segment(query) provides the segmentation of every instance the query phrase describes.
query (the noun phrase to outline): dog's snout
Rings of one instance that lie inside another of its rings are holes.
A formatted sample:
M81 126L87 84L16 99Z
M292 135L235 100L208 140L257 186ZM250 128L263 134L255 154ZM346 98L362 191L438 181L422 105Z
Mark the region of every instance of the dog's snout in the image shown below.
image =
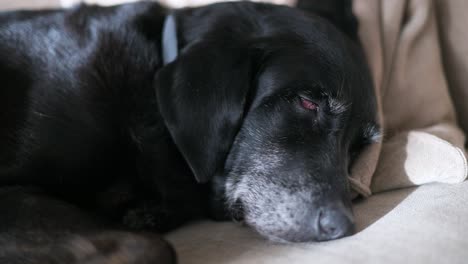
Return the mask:
M354 223L352 215L350 211L340 204L341 205L337 206L333 205L328 207L322 207L319 214L318 213L317 226L318 240L323 241L335 239L351 235L354 233Z
M261 222L256 222L259 218L251 218L247 214L247 222L257 228L258 231L273 240L283 242L285 241L290 242L326 241L340 238L354 234L355 228L352 212L350 206L346 206L340 202L332 203L327 205L316 207L310 207L303 211L299 211L295 214L289 214L284 218L279 220L283 223L288 223L289 225L278 226L273 224L278 222L278 218L267 225L262 225L267 221L272 219L261 219ZM273 229L264 228L265 226L270 227L277 227Z

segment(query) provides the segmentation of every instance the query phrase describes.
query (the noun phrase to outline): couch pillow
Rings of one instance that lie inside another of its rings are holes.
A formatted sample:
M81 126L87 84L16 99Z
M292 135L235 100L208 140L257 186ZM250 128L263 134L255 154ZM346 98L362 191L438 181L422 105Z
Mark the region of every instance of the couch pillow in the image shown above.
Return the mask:
M464 152L465 136L457 124L454 106L449 94L447 80L442 63L436 15L433 0L354 0L354 11L358 18L360 27L360 37L371 68L379 101L380 121L384 134L381 145L371 146L372 159L359 160L353 169L352 174L354 189L364 196L368 196L372 192L376 192L432 182L456 183L465 180L467 173L466 159Z

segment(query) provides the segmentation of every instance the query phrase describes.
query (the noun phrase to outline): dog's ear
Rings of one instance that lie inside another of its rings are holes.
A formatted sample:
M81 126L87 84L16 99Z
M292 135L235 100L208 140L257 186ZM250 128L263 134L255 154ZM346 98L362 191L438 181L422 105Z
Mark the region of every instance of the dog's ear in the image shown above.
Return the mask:
M184 49L178 57L160 70L156 77L155 86L160 112L175 143L189 165L196 178L200 182L207 182L219 170L223 169L225 160L242 122L247 98L251 83L251 60L247 46L239 44L239 40L220 38L219 39L201 40Z
M296 7L309 13L312 13L320 16L328 20L344 33L349 36L353 40L358 40L358 23L356 18L353 13L352 8L352 0L297 0Z

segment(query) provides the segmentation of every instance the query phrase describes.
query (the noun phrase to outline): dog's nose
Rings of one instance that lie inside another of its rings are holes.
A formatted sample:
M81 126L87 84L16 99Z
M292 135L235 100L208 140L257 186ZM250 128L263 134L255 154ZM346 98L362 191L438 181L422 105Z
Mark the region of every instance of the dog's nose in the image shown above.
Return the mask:
M316 240L323 241L330 240L348 236L354 233L354 224L351 212L343 206L332 206L328 207L321 208L317 222L318 230L318 239Z

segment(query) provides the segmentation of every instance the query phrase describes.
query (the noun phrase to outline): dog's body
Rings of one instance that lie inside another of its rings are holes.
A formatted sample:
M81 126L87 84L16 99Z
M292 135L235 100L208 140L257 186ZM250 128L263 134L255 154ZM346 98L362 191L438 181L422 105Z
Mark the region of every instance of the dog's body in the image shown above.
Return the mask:
M180 55L166 66L162 59L166 46L161 45L169 11L155 3L138 3L114 7L81 6L70 10L8 12L0 15L0 185L4 186L0 194L0 259L5 258L11 263L104 263L118 257L124 263L151 263L156 259L169 262L174 256L167 244L149 233L123 233L105 230L148 231L165 232L188 220L209 215L221 219L239 216L263 235L278 240L300 241L333 239L353 232L346 178L353 154L372 141L379 130L375 124L375 99L365 63L358 47L323 20L291 8L251 3L230 3L177 11L171 16L176 23L174 30Z
M1 106L8 106L2 115L1 183L5 185L31 185L38 186L50 193L84 207L96 207L97 211L124 214L129 207L148 207L137 202L161 199L158 195L165 195L164 202L157 202L161 207L167 201L169 207L198 211L198 185L175 147L159 113L154 87L155 73L163 66L160 54L161 32L166 10L156 4L140 3L109 8L82 6L66 11L16 14L15 23L5 23L1 32L2 74ZM167 230L176 221L194 213L181 211L181 215L162 223L146 223L159 230ZM165 212L169 212L168 208L161 208ZM185 197L186 201L176 201ZM165 190L158 191L163 185Z

